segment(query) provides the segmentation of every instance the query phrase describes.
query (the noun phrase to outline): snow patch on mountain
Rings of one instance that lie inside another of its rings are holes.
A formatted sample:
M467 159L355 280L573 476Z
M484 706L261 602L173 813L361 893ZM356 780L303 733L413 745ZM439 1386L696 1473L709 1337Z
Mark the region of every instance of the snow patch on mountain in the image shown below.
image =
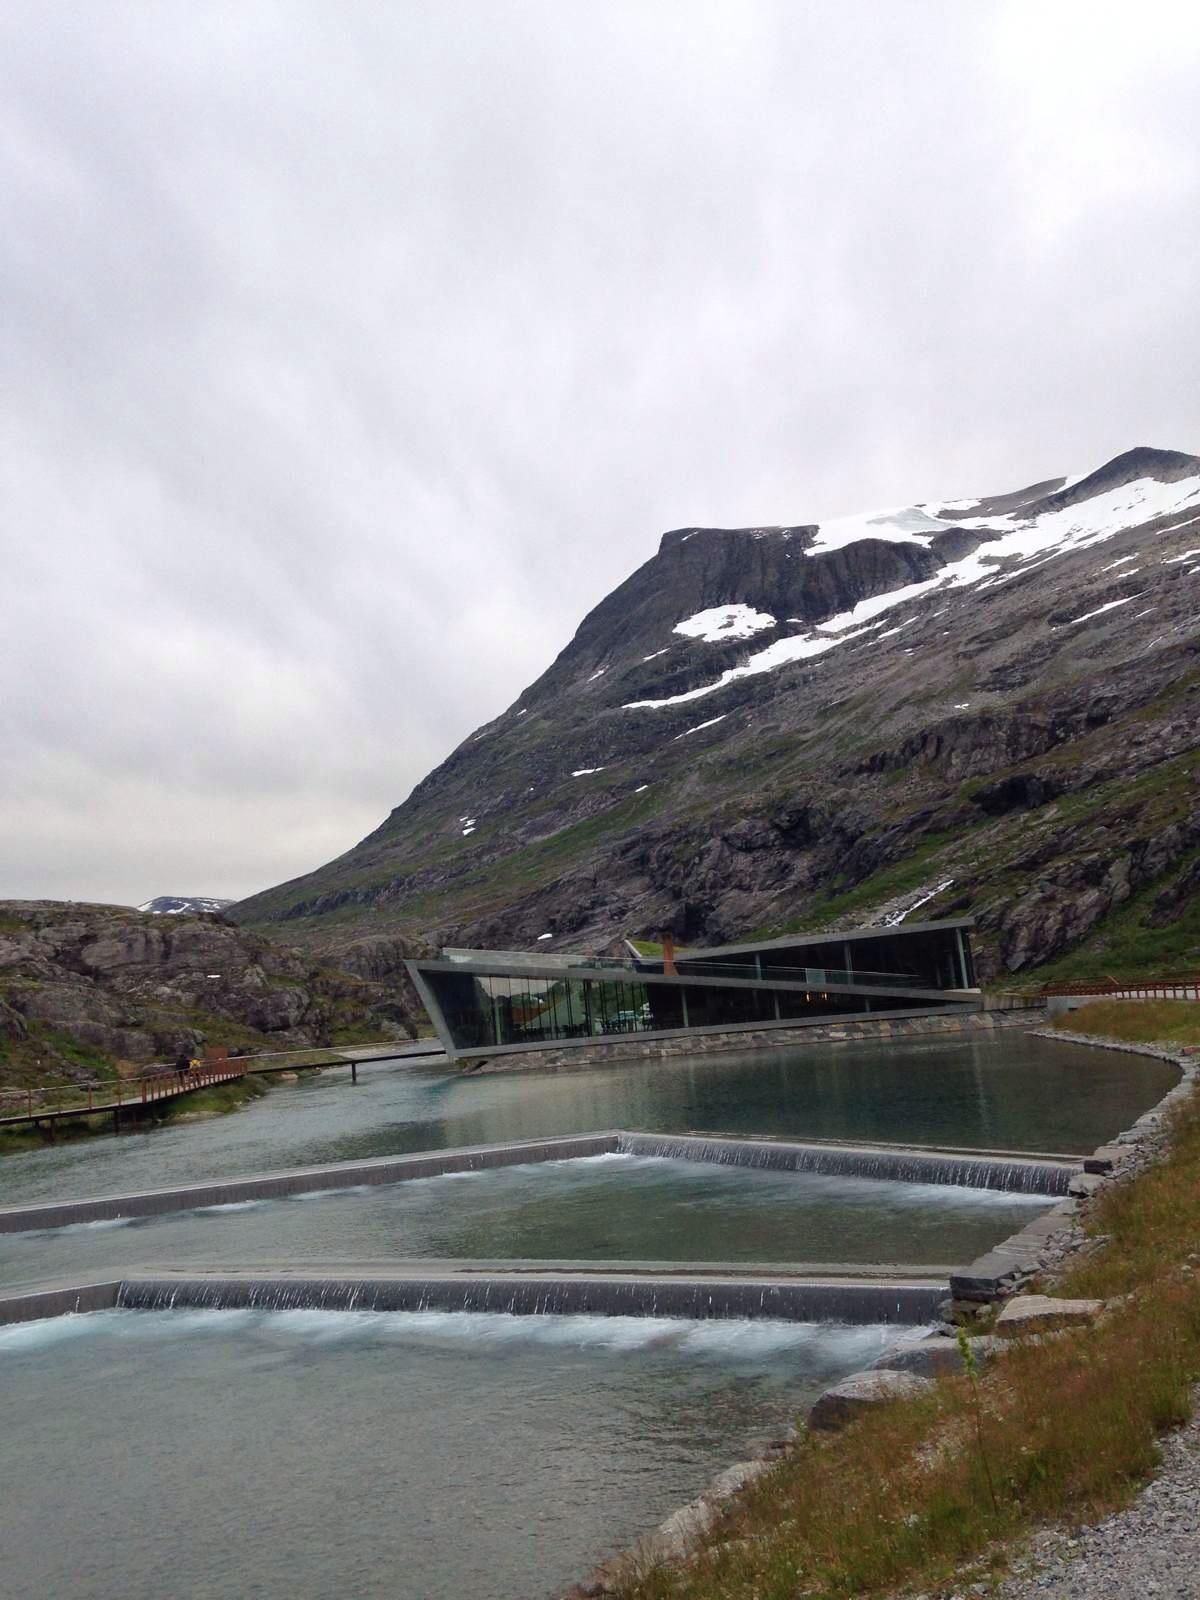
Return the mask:
M677 634L711 643L750 638L756 633L776 626L776 618L769 613L757 611L745 604L729 604L704 610L678 623L672 631Z
M1065 626L1074 626L1106 613L1142 597L1144 591L1132 596L1114 600L1070 620Z
M1059 510L1023 519L1017 513L1007 517L961 519L959 527L1003 530L1000 537L982 544L970 559L993 561L1013 556L1025 559L1049 551L1060 553L1101 542L1132 527L1200 505L1200 476L1165 483L1153 478L1139 479Z
M217 914L234 903L233 899L201 896L182 897L176 896L158 896L138 906L137 911L161 915L204 914Z
M729 713L724 713L713 718L694 726L675 736L676 739L680 739L694 733L715 725L724 719Z
M819 555L865 539L877 539L898 543L914 543L927 547L934 535L953 525L929 514L919 506L914 505L844 517L820 524L814 539L804 553L809 556Z
M823 632L842 633L848 628L865 623L882 612L922 595L943 584L944 573L933 578L903 587L894 591L862 600L850 611L835 616L819 624L818 629Z
M928 546L936 533L957 527L992 533L969 555L947 564L932 578L859 601L852 609L825 620L813 631L780 639L711 682L678 695L626 703L623 709L656 709L684 703L712 694L734 681L815 656L880 627L874 619L895 607L941 590L1001 585L1060 555L1086 548L1155 519L1200 507L1200 476L1165 483L1153 478L1141 478L1067 507L1023 518L1019 511L1006 516L965 518L952 522L933 517L919 505L824 523L805 554L811 557L869 537ZM673 631L706 641L745 638L776 620L743 604L700 611ZM1124 602L1118 600L1074 620L1078 623ZM899 631L895 628L878 636L881 640ZM1065 480L1064 488L1081 480Z
M725 671L713 682L671 697L626 703L622 709L656 709L688 702L712 694L729 683L742 678L772 671L785 664L819 655L868 631L863 629L833 638L820 638L807 634L780 639L751 657L742 665Z

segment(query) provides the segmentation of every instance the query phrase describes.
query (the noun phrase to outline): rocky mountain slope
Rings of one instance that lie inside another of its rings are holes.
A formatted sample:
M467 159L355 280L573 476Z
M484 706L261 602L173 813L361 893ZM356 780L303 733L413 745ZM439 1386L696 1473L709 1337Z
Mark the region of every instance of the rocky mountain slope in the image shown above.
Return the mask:
M791 929L973 912L986 974L1200 963L1200 457L1139 447L1080 478L1058 478L978 500L935 501L822 524L667 532L656 554L584 619L571 643L511 708L472 735L368 838L334 863L240 904L232 914L385 977L414 942L600 949L620 933L652 936L663 928L696 945Z
M209 1041L248 1049L277 1049L408 1032L407 1012L391 993L212 916L180 915L171 919L122 907L41 901L0 903L0 1085L107 1076L120 1068L173 1058L182 1049L190 1054Z

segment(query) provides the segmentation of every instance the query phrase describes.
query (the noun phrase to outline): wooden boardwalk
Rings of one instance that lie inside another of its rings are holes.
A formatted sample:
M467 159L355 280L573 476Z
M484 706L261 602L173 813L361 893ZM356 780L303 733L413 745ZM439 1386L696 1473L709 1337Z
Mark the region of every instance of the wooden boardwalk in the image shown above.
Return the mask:
M84 1086L60 1085L9 1092L18 1104L25 1103L20 1111L0 1113L0 1129L96 1115L112 1115L116 1127L124 1113L134 1118L153 1105L193 1093L215 1084L238 1080L246 1075L247 1064L240 1060L208 1062L186 1072L170 1071L146 1075L137 1079L90 1083Z
M303 1070L349 1067L352 1084L358 1082L358 1066L369 1062L401 1060L414 1061L442 1054L440 1046L415 1042L404 1047L360 1058L343 1053L312 1060L317 1051L284 1052L207 1060L185 1073L166 1069L134 1079L95 1081L80 1085L57 1084L18 1090L0 1090L0 1130L99 1115L111 1115L115 1129L123 1119L135 1120L146 1114L155 1104L195 1092L209 1086L251 1076L267 1076Z

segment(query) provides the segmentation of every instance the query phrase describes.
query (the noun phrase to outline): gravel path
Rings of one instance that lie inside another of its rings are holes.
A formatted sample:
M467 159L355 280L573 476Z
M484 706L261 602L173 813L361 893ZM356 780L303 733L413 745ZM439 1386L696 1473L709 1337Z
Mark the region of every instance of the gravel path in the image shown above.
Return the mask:
M995 1592L996 1600L1197 1600L1200 1595L1200 1409L1186 1426L1164 1440L1161 1471L1132 1504L1072 1538L1060 1533L1042 1535Z

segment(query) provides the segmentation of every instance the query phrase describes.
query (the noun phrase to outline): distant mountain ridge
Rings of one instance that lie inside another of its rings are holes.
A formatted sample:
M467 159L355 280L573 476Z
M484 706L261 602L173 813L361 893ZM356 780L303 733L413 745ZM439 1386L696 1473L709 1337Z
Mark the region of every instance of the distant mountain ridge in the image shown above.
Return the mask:
M668 929L697 944L758 932L902 918L918 902L927 916L969 911L979 918L983 970L1021 972L1057 959L1105 959L1113 950L1200 961L1200 934L1188 885L1200 851L1200 791L1193 767L1200 717L1200 457L1140 446L1079 477L1060 477L974 500L930 501L827 522L730 530L694 527L665 533L656 554L585 617L570 644L509 709L470 736L372 835L332 864L233 907L233 916L380 972L415 942L601 948L618 936Z
M164 915L199 914L218 914L235 903L232 899L200 896L158 896L135 908L140 912Z

